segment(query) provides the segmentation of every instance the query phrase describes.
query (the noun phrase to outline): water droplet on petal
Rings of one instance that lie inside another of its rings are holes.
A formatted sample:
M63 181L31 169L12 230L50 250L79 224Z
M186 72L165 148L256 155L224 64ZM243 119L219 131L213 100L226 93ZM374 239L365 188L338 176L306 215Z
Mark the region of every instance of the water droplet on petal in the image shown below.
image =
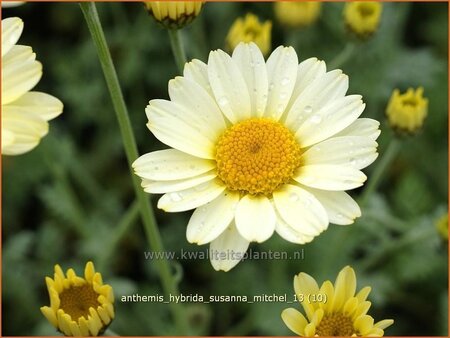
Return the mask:
M228 99L226 97L223 97L219 98L218 102L220 106L224 106L228 104Z
M311 118L311 123L315 124L319 124L323 121L322 120L321 116L317 115L313 115Z
M290 193L289 195L289 199L293 202L295 202L299 200L301 198L297 195L299 194L294 193Z
M313 110L313 107L309 105L307 105L306 107L305 105L304 112L304 113L309 114L311 114Z
M169 198L174 202L180 202L182 199L182 197L180 193L174 192L169 195Z
M285 86L286 85L289 83L289 79L288 77L284 77L281 81L281 85Z
M354 158L350 158L349 163L350 161L350 165L355 166L356 166L357 162L358 161Z

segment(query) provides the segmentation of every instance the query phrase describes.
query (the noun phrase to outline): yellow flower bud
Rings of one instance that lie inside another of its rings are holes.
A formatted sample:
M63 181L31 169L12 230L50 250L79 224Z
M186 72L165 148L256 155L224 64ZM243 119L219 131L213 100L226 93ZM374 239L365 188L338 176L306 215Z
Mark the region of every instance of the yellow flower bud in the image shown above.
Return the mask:
M281 24L291 28L302 27L308 26L314 23L318 18L320 14L321 8L321 2L305 2L276 2L274 5L274 9L275 15L277 19Z
M344 10L344 17L346 25L350 31L354 33L358 38L364 39L372 35L377 29L379 25L380 20L382 11L382 4L379 2L350 2L346 4Z
M239 18L235 20L230 29L226 39L227 47L231 52L240 42L254 42L260 49L263 54L266 55L271 51L271 32L272 24L270 20L261 23L256 15L249 13L243 18Z
M402 94L401 95L398 89L394 90L387 106L386 113L390 126L394 129L403 132L413 134L421 128L427 115L428 107L428 99L423 97L423 88L420 87L416 90L409 88L406 93Z
M163 25L165 28L174 29L180 29L193 21L199 14L203 5L203 2L197 1L155 1L153 2L144 2L145 5L150 14L154 17L156 21Z

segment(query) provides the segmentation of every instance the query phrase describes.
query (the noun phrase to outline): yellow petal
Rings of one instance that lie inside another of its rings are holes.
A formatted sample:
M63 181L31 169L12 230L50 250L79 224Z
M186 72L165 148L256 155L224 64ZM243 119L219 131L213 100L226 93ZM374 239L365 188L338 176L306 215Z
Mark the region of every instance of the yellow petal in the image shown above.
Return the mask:
M84 275L85 273L85 278L88 282L92 283L93 282L93 278L95 274L95 271L94 264L90 261L86 263Z
M298 335L303 336L304 336L305 332L305 327L308 323L308 322L302 313L293 308L289 308L282 311L281 315L282 319L288 328L292 331Z
M40 308L40 309L42 313L52 325L56 328L58 327L58 321L55 313L51 308L47 306L44 306Z

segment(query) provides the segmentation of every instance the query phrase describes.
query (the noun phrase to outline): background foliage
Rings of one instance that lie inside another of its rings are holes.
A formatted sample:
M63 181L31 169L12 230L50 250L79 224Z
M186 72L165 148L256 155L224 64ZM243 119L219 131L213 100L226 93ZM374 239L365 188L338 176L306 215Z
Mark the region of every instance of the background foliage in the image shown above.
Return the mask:
M55 331L40 313L39 307L49 303L43 277L53 274L53 264L60 263L64 269L73 266L80 274L86 261L92 259L116 294L116 318L111 327L119 335L167 335L175 333L167 305L159 303L120 303L120 296L136 293L147 295L162 293L154 263L144 259L143 251L149 250L137 212L118 127L93 45L77 3L29 3L20 7L3 10L3 17L19 16L26 22L20 44L31 45L44 66L44 76L36 89L55 95L65 103L64 115L51 122L50 133L34 151L18 157L3 157L2 193L3 283L3 335L54 335ZM384 121L384 110L393 89L424 86L429 102L429 116L421 133L415 137L403 139L400 153L384 176L382 184L363 209L363 216L353 225L344 228L334 225L310 244L299 246L283 241L276 235L261 245L251 244L253 251L285 250L291 253L304 248L305 260L267 261L244 261L229 273L216 273L207 260L172 262L181 276L180 287L182 294L225 295L292 294L293 275L304 270L320 281L334 278L342 267L349 264L355 268L358 278L358 288L371 285L372 314L375 319L394 318L396 323L386 332L390 335L447 335L448 301L447 283L448 245L436 232L435 221L447 211L448 180L447 111L448 90L447 71L447 3L385 3L380 30L368 42L358 45L356 52L341 68L350 76L350 93L362 94L367 105L363 116L383 120L379 151L382 155L393 135ZM177 74L166 32L150 20L141 3L98 3L98 8L123 89L141 154L163 148L146 128L145 106L151 98L168 98L167 82ZM273 20L273 46L292 44L302 60L314 56L329 62L343 49L349 39L342 21L343 3L323 3L320 21L303 30L286 30L273 18L273 3L207 3L199 19L183 31L188 56L206 60L209 49L223 48L228 28L235 18L250 11L265 19ZM290 305L274 302L255 304L235 303L185 304L194 335L290 335L280 317L281 311ZM191 212L168 215L155 208L166 250L207 250L188 243L185 238L185 228ZM350 192L356 199L364 188ZM159 196L150 196L154 207ZM366 170L370 179L374 164Z

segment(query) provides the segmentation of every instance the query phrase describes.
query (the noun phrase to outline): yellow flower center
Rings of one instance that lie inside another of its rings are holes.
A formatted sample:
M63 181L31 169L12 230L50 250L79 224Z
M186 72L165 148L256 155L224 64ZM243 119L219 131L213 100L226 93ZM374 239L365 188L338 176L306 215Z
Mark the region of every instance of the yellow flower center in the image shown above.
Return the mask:
M218 176L230 190L237 191L254 195L260 194L269 195L281 185L290 181L300 164L301 149L294 136L286 127L275 121L264 118L253 118L236 124L226 130L217 143L216 156Z
M319 325L316 329L316 335L321 336L351 336L355 333L354 330L352 320L348 317L340 313L331 313L333 314L328 314L323 317Z
M60 307L63 311L71 316L72 320L78 321L78 318L85 317L87 320L89 313L89 308L92 307L96 310L100 304L97 299L99 295L95 292L91 284L85 284L81 286L72 286L68 289L64 289L62 293L59 295L60 299Z

